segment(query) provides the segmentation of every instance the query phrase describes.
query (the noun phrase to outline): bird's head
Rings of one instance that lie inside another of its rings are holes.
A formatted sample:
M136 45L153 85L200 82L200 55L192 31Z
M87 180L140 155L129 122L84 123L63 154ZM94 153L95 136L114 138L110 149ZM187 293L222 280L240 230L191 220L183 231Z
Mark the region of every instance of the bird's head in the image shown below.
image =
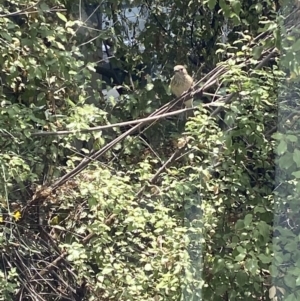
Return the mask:
M174 68L174 73L176 74L180 74L184 75L188 73L187 72L186 68L182 65L176 65Z

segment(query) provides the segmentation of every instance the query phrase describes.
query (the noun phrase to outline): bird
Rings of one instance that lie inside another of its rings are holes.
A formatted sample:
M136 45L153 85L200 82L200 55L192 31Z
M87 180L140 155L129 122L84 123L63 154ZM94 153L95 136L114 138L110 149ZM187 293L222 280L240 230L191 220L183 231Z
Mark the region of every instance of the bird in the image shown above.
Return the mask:
M181 95L192 87L194 83L193 79L188 73L186 69L183 65L176 65L174 68L174 75L171 79L170 85L171 91L176 97L182 96ZM192 108L193 106L193 99L189 99L184 102L186 108ZM193 111L189 111L188 114L189 116L193 116Z

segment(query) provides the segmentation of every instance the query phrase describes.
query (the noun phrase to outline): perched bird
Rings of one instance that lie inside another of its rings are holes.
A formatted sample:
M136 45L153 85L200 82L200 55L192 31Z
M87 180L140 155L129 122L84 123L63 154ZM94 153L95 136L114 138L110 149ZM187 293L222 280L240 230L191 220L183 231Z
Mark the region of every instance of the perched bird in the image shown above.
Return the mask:
M174 73L175 73L171 80L170 84L171 92L177 97L178 97L188 90L193 86L193 78L188 74L186 69L184 66L180 65L176 65L174 68ZM187 108L189 108L193 107L193 99L189 99L184 102L184 103ZM188 112L188 116L193 116L193 111Z

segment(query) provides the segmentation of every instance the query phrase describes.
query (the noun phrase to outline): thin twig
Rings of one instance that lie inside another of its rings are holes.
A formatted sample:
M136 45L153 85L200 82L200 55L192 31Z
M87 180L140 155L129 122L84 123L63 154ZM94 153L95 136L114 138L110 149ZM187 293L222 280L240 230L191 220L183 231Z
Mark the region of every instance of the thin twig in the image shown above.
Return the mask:
M12 13L1 15L0 14L0 18L4 18L13 16L18 15L25 13L29 13L27 11L37 6L41 1L41 0L38 1L38 2L24 9L22 9L18 11Z

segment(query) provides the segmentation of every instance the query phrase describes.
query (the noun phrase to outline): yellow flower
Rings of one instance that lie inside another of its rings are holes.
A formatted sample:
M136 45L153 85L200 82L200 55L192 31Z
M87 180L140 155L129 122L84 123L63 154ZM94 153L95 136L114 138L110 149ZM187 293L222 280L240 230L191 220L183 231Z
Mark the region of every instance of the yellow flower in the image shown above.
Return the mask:
M21 212L18 210L14 212L13 215L14 218L17 222L21 217Z

